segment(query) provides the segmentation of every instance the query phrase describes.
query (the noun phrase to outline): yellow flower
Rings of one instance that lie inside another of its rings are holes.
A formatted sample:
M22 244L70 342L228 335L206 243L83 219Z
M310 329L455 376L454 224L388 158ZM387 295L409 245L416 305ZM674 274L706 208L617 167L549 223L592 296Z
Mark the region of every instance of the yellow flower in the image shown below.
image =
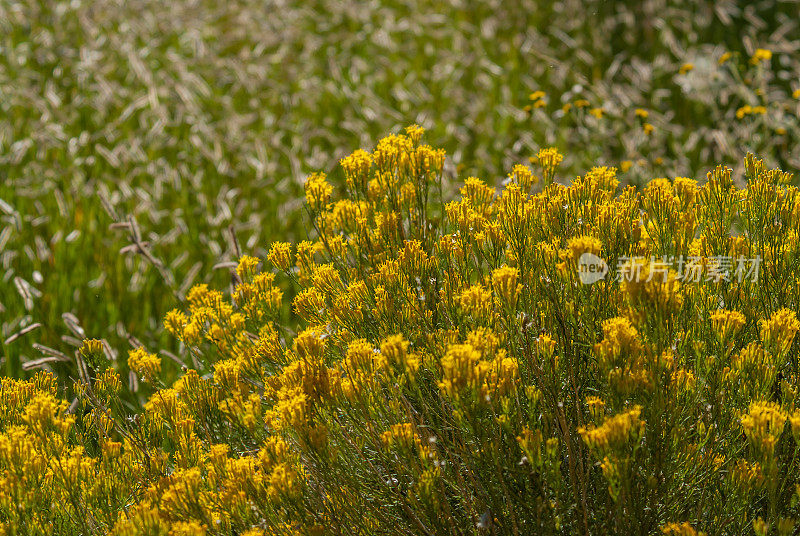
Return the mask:
M797 410L788 416L789 421L791 425L792 433L794 437L796 442L800 443L800 410Z
M638 332L632 325L628 319L623 317L615 317L604 321L602 325L604 337L602 341L594 346L594 350L602 370L608 371L620 365L621 358L633 359L639 355L642 349L638 336Z
M295 347L295 353L302 359L322 358L326 347L326 343L322 333L313 329L307 329L296 336L294 341Z
M259 263L260 263L259 259L248 255L243 255L240 259L236 269L237 274L242 281L250 281L255 274Z
M750 59L750 64L757 65L763 61L767 61L771 59L772 55L771 51L766 49L758 48L754 53Z
M600 427L581 427L577 430L586 444L592 449L603 455L614 452L631 443L636 444L644 431L645 422L640 417L642 407L634 406L630 410L607 418Z
M606 166L593 166L584 176L585 184L589 185L591 189L597 188L611 192L615 191L620 181L616 177L616 168L610 168ZM580 184L579 179L576 179L572 186L575 187Z
M563 160L563 155L561 155L555 147L539 149L537 156L540 165L542 169L545 185L549 184L552 180L556 170L560 165Z
M491 311L491 292L480 285L476 284L463 291L459 298L461 309L464 313L471 315L474 319L479 321L485 319Z
M102 340L92 339L84 339L82 345L79 350L80 355L92 366L98 366L98 364L106 361L104 346Z
M532 185L534 185L538 180L527 166L518 164L513 167L512 171L509 175L509 178L515 181L523 190L528 191Z
M542 334L538 339L537 344L537 353L541 356L548 359L554 355L556 345L556 341L546 334Z
M793 90L792 97L796 99L800 99L800 89Z
M512 309L516 308L517 299L522 289L522 285L518 284L518 277L519 273L518 269L506 266L502 266L492 272L492 286L495 292L505 305Z
M330 199L334 188L327 182L325 173L314 173L307 178L304 186L307 204L314 211L318 211L325 207Z
M727 342L731 337L735 336L738 332L746 323L746 319L743 314L737 311L730 311L721 309L711 313L710 317L713 331L714 330L719 340Z
M413 124L405 128L406 135L410 138L413 144L419 144L422 136L424 135L425 129L417 124Z
M785 308L776 312L767 320L762 320L759 322L761 330L761 339L766 349L777 356L785 356L791 346L795 336L800 328L800 321L796 318L796 314L790 309Z
M450 396L455 396L467 388L477 389L482 382L483 370L478 365L480 358L480 353L472 345L467 344L463 345L454 345L450 346L441 361L443 373L443 379L438 386Z
M770 460L774 452L775 445L783 432L788 416L775 402L753 402L750 406L749 412L741 417L740 421L746 435L756 450Z
M579 236L569 240L567 246L569 253L569 258L575 263L577 263L581 256L586 253L589 253L599 257L602 251L602 242L597 238L589 236Z
M388 363L403 367L411 374L415 373L418 369L419 365L419 361L416 355L408 352L409 342L404 339L402 335L398 334L387 337L381 345L380 350L381 354L387 359Z
M288 271L292 265L292 245L286 242L274 242L271 247L269 252L267 258L274 266L284 271Z
M186 344L190 346L194 345L200 342L200 339L202 327L199 321L193 320L184 325L180 339Z
M529 99L532 101L536 101L545 97L546 95L545 91L538 90L534 92L533 92L529 95Z
M327 295L332 294L342 288L342 282L338 271L332 262L316 267L312 277L314 286Z
M601 106L596 108L592 108L589 112L590 114L598 119L602 118L604 114L604 110Z
M606 404L600 397L594 396L587 396L586 399L586 403L589 409L589 411L595 423L599 424L604 420L603 418L605 414L605 408Z
M304 320L312 323L322 320L325 313L326 307L325 296L314 287L309 287L298 293L293 302L293 306L296 313Z
M644 133L648 136L654 132L655 128L652 124L648 123L644 123L643 125L643 129Z
M169 536L206 536L207 530L205 526L195 521L184 522L183 520L172 524L169 534Z
M269 478L269 494L271 498L275 499L282 496L291 496L295 495L299 492L300 480L299 476L295 470L287 464L278 464L273 470Z
M542 431L538 429L532 430L525 426L520 435L516 438L521 449L525 454L531 464L535 467L541 467L543 462L542 450L543 438Z
M34 395L25 407L22 419L28 426L39 433L46 431L52 427L62 434L65 434L75 421L74 415L64 415L67 408L66 401L56 399L52 394L40 392Z
M635 116L643 119L647 119L649 115L648 111L641 108L637 108L636 110L635 108Z
M722 54L718 60L718 64L721 65L725 64L732 56L732 52L726 52Z
M672 373L671 380L673 385L680 391L694 391L696 383L696 378L693 372L690 370L679 368Z
M391 426L390 430L383 432L380 438L385 448L389 448L393 446L397 446L400 448L408 448L421 442L415 432L413 424L409 423L400 423Z
M95 390L99 396L114 397L120 392L122 385L119 375L114 369L109 367L109 368L102 372L95 382Z
M156 381L157 377L161 370L161 360L157 355L148 353L142 346L129 351L128 365L130 369L143 377L146 381Z
M178 309L173 309L166 314L164 321L164 327L169 333L176 337L181 337L183 333L184 327L188 321L186 315Z
M732 467L730 474L731 480L736 487L745 491L760 487L764 481L764 477L761 464L755 461L751 464L742 459L736 461Z
M626 313L633 320L640 322L649 316L663 321L679 310L684 298L680 291L681 287L676 273L653 263L648 263L644 266L633 260L620 268L621 282L620 286L629 307Z
M682 75L686 74L694 69L694 64L692 63L685 63L680 67L679 72L679 74Z
M746 105L737 109L736 114L737 119L741 119L750 114L753 113L753 109L750 105Z
M756 536L767 536L769 532L770 526L769 522L765 521L762 517L756 517L752 523L754 532Z

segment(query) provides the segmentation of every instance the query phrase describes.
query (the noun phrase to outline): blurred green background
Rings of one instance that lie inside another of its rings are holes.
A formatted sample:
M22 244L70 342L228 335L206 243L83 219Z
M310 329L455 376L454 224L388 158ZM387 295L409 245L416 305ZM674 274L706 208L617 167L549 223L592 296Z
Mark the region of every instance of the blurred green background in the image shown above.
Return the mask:
M414 122L428 127L427 142L448 150L448 179L455 183L472 174L497 184L515 163L527 163L540 147L555 146L566 155L559 178L566 181L596 165L620 166L623 178L634 185L657 176L702 176L715 163L737 166L748 149L791 171L800 167L798 99L792 95L800 86L799 2L565 1L304 1L23 1L0 0L0 356L5 374L20 376L41 365L66 377L77 375L71 357L82 336L105 338L121 372L133 337L153 351L182 352L160 327L164 313L179 304L191 283L207 282L221 287L231 283L227 265L239 250L260 256L273 240L301 240L307 233L300 198L304 176L320 169L341 180L336 162L348 153ZM773 52L770 60L750 62L757 47ZM42 326L18 335L36 322Z

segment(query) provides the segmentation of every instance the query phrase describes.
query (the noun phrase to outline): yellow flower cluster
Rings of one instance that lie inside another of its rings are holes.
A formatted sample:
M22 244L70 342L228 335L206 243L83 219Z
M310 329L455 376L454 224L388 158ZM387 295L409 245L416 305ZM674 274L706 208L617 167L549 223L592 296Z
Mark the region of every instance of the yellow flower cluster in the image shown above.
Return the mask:
M636 406L625 412L609 417L599 427L582 427L577 430L583 439L590 448L601 454L607 454L615 452L629 444L635 444L643 434L645 422L640 419L642 407Z
M157 377L161 370L161 361L159 357L153 354L148 353L143 347L139 347L129 352L128 365L131 370L142 376L149 381L154 381Z
M800 422L796 339L800 273L800 197L789 176L748 155L740 188L728 168L714 168L702 183L688 177L656 178L643 188L621 185L615 168L600 165L567 183L557 177L562 154L546 147L528 165L514 165L502 189L473 176L457 189L445 184L444 151L423 144L424 129L414 126L342 159L341 182L313 173L304 184L311 225L307 241L271 244L264 259L244 254L231 272L230 293L199 283L186 293L186 305L165 315L164 328L180 342L173 353L131 349L125 369L105 342L88 339L79 350L81 378L63 393L47 373L25 381L3 379L0 394L0 520L6 533L50 534L180 535L467 534L486 529L497 534L605 534L611 529L634 534L738 534L754 518L777 525L796 516ZM160 354L184 364L179 380L164 385ZM129 371L146 380L136 396L129 392L120 377ZM582 271L587 260L602 265L591 282ZM135 396L142 397L142 410L130 413Z
M770 60L772 57L772 52L767 49L757 48L753 54L750 59L750 63L756 65L762 62Z
M783 432L788 417L778 404L771 402L753 402L748 412L741 417L741 424L747 437L755 448L767 459L771 459L774 454L775 446Z
M721 309L714 312L710 315L711 324L714 331L721 341L727 341L738 333L741 328L745 325L746 319L744 315L737 311L730 311Z
M800 328L800 324L794 311L784 308L774 313L769 319L760 321L761 334L761 338L765 348L777 356L783 357L789 350L793 342L795 336Z

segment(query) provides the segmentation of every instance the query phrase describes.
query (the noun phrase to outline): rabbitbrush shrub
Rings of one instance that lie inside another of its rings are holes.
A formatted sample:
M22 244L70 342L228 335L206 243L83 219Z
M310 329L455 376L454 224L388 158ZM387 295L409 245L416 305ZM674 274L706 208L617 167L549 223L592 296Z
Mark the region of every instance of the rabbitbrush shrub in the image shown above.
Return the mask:
M372 152L360 150L342 160L347 191L337 192L321 173L304 183L314 241L273 244L265 261L245 255L239 262L232 294L199 285L188 293L188 310L169 312L164 326L181 341L187 366L177 383L165 385L160 381L161 357L142 346L130 352L128 364L151 389L143 411L133 416L121 400L122 383L115 369L103 365L101 341L87 340L76 357L81 376L77 403L61 400L53 377L42 372L30 381L3 379L0 418L0 517L6 534L240 535L651 534L796 534L799 441L797 310L800 293L800 196L789 175L747 155L741 187L727 168L716 167L702 184L690 178L654 179L642 189L620 187L613 168L595 167L565 186L554 181L562 157L554 148L540 151L535 169L516 165L501 192L470 176L453 202L442 200L444 152L421 144L422 129L415 126L381 140ZM293 318L285 318L284 297L292 296Z

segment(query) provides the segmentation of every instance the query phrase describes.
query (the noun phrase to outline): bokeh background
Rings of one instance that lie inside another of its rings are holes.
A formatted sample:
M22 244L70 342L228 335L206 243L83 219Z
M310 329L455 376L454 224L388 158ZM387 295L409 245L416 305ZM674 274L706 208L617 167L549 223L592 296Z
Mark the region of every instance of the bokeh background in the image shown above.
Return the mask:
M426 142L448 150L447 178L454 186L472 174L498 185L515 163L528 163L541 147L556 146L565 156L558 180L567 181L596 165L616 166L625 182L635 185L654 177L688 176L700 179L717 162L739 169L748 150L789 171L800 168L800 56L799 1L715 2L656 0L626 3L585 0L460 2L375 0L359 3L328 0L306 1L0 0L0 357L4 374L19 376L44 366L66 377L75 374L71 356L82 337L104 338L121 372L130 341L140 341L152 351L177 345L161 329L163 314L180 303L191 284L230 282L229 264L241 251L260 256L273 240L304 239L308 230L300 199L304 177L314 171L326 171L334 182L342 180L336 163L343 156L409 124L427 127Z

